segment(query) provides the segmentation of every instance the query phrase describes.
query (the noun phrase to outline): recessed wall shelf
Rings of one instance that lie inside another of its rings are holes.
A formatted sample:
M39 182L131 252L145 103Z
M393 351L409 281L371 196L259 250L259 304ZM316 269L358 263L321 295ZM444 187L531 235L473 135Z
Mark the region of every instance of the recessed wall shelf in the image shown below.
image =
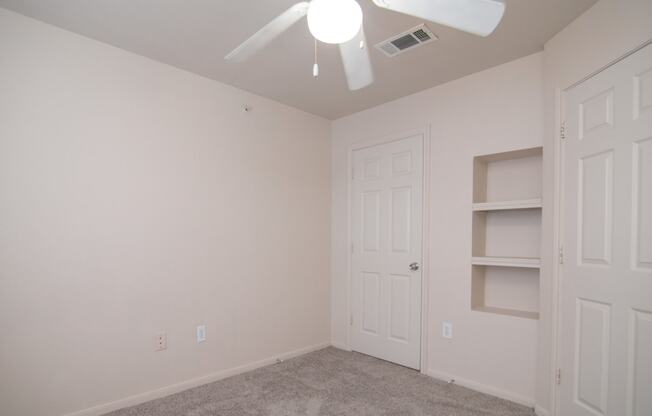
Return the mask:
M472 240L472 264L471 310L521 318L538 319L540 257L542 169L542 148L538 147L475 157L473 163Z
M492 211L503 210L526 209L537 209L542 207L542 202L540 198L534 198L536 199L515 200L505 201L489 202L473 203L473 211Z
M536 268L535 269L540 268L540 258L530 258L508 257L472 257L472 265L507 267Z

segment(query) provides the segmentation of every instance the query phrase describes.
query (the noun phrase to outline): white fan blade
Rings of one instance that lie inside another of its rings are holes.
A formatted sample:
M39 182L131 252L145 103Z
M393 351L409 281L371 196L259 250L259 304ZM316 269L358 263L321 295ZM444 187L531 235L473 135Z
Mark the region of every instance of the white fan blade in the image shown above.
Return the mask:
M235 49L225 56L225 60L240 62L244 61L263 48L282 33L293 25L306 15L309 7L309 2L301 2L292 6L258 31Z
M386 0L373 0L376 5L383 8L421 18L480 36L487 36L493 32L502 19L505 9L504 0Z
M361 28L357 36L345 43L339 44L340 52L347 80L348 86L350 90L357 90L365 87L374 82L374 76L370 60L368 48L363 28Z

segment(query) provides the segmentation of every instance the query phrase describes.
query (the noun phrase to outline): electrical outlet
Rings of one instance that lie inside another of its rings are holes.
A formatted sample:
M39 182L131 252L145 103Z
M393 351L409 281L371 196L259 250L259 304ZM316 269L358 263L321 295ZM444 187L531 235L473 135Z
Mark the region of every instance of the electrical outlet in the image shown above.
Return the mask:
M161 351L167 349L167 337L166 332L159 332L156 336L156 351Z
M442 337L445 338L452 339L453 337L453 326L451 322L442 322Z
M200 343L205 341L206 339L206 326L204 325L198 325L196 329L196 335L197 343Z

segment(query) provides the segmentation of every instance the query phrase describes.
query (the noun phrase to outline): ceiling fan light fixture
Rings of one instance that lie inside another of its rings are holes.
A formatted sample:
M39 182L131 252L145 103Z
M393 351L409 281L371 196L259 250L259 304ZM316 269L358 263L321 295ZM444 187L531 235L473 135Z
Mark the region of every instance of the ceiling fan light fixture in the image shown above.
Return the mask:
M322 42L332 44L339 44L347 42L356 36L360 30L362 23L362 11L356 0L313 0L310 4L307 17L309 30L316 39Z

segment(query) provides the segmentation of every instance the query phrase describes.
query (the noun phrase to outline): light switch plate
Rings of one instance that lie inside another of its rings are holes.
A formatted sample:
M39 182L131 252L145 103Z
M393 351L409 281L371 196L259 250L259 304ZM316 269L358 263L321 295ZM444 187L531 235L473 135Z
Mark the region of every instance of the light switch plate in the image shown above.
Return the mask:
M443 338L452 339L453 337L453 326L451 322L447 322L445 321L443 322L442 323L442 336Z
M196 335L197 343L200 343L205 341L206 339L206 326L204 325L198 325L196 329Z

